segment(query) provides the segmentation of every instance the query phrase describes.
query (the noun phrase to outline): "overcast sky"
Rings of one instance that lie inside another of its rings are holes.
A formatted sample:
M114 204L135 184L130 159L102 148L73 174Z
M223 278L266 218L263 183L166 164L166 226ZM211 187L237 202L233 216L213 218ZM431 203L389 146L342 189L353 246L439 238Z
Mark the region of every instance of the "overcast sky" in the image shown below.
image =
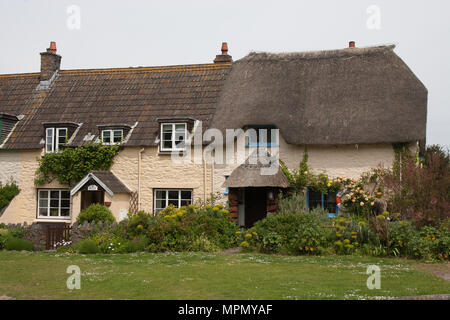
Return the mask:
M207 63L212 61L219 52L221 42L227 41L234 60L240 59L251 51L288 52L343 48L353 39L361 47L383 44L397 44L395 52L406 62L428 89L429 93L427 132L427 144L439 143L450 147L450 41L450 0L385 0L354 0L278 1L212 0L192 1L184 0L144 1L124 0L120 1L0 0L0 41L1 47L0 74L11 73L35 72L40 70L40 52L44 51L51 41L56 41L58 53L62 55L62 69L144 66Z

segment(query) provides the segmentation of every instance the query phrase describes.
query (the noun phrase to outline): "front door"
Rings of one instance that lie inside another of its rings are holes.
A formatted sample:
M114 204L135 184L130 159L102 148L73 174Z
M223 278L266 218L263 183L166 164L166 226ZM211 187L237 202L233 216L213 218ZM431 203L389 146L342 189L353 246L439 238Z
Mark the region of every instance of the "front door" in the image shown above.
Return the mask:
M245 188L245 225L248 229L248 227L252 227L254 223L266 217L267 213L267 201L266 188L260 187L262 188Z
M85 191L81 191L81 210L83 210L87 208L92 204L97 203L104 204L104 191L102 190L97 191L93 191L83 190Z

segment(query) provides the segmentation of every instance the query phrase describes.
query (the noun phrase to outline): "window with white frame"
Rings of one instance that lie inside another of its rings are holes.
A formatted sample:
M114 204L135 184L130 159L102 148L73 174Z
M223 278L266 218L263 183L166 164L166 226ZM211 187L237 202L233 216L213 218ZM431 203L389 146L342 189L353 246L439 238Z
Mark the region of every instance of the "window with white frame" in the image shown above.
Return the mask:
M119 129L115 129L117 130L102 130L102 143L107 145L116 144L122 142L123 138L123 130Z
M51 153L59 150L65 145L67 141L68 129L66 128L46 128L46 140L45 138L46 144L46 153Z
M180 151L185 150L185 142L187 135L187 128L186 123L161 123L161 143L160 147L161 151Z
M186 206L192 203L192 189L155 189L154 194L154 210L155 214L162 210L170 204L172 204L179 209L181 206Z
M38 189L38 218L60 218L69 219L70 215L70 193L68 190L46 189Z

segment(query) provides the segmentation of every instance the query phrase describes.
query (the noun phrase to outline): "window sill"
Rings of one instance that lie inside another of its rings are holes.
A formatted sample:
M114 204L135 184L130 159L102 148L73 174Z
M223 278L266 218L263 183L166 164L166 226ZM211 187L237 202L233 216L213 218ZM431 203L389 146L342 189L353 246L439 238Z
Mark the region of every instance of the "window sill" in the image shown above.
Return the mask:
M279 145L274 143L273 144L271 143L250 143L252 144L248 144L244 147L248 148L253 147L279 147Z
M161 149L158 153L158 155L171 155L175 153L175 154L178 153L180 155L184 155L186 154L186 150L175 150L171 151L167 150L168 151L161 151Z
M50 218L46 217L39 217L34 219L34 222L70 222L71 220L71 218L69 217L63 217L59 218L55 217Z

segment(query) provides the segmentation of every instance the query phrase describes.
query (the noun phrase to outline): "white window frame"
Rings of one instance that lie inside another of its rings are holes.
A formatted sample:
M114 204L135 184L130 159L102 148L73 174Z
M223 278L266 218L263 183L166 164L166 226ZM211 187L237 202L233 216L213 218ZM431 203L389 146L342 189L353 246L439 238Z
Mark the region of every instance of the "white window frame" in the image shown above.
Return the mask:
M59 144L59 134L62 130L66 132L65 137L67 140L68 128L64 127L58 128L52 127L50 128L46 128L45 143L45 152L47 153L51 153L59 151L60 147ZM51 132L51 142L49 145L49 136L50 138L49 132ZM66 141L62 144L60 145L66 145L64 144L68 142Z
M123 141L123 130L121 129L105 129L107 130L102 130L101 135L101 140L102 144L106 145L110 145L119 144ZM114 142L114 132L118 132L120 131L121 133L121 137L120 142ZM104 142L104 134L105 132L109 132L110 133L109 142Z
M154 205L153 206L153 210L154 214L156 214L163 209L168 206L169 202L169 192L172 191L177 191L178 193L178 208L181 207L181 201L184 200L189 200L191 205L193 202L193 189L163 189L157 188L159 189L154 189L153 197L153 201ZM190 199L182 199L181 196L181 192L184 192L182 191L187 191L191 193L191 195ZM156 206L157 200L165 200L166 204L164 208L157 208ZM165 199L157 198L155 194L159 191L165 191L166 193Z
M161 135L160 140L160 150L163 151L185 151L186 149L186 142L188 138L187 126L187 122L176 122L174 123L161 123L160 131ZM176 147L175 135L176 131L175 132L176 125L181 125L179 124L184 125L184 146L180 148ZM172 126L171 137L171 143L172 147L170 148L164 148L164 132L163 130L164 126Z
M54 151L54 144L55 128L46 128L45 145L45 149L46 153L53 153ZM49 132L51 132L51 140L50 145L48 140L48 138L49 140ZM50 146L50 151L49 149Z
M62 145L61 143L62 146L66 144L67 143L67 139L68 129L66 128L56 128L55 143L55 151L58 151L60 147L59 148L60 143L59 139L60 137L59 135L60 131L65 131L65 135L64 136L65 141Z
M70 198L70 190L66 189L37 189L38 194L37 211L37 218L40 219L58 219L69 220L71 219L70 204L71 199ZM50 204L51 198L51 194L52 190L53 192L58 191L58 216L51 216L50 213L51 206ZM69 200L69 207L61 207L61 203L62 197L61 195L63 191L68 192L69 196L68 198L64 198L64 200ZM41 194L42 191L47 192L47 206L42 208L40 204L41 200ZM68 209L69 211L69 215L67 216L61 216L61 209ZM47 214L46 216L42 215L40 215L40 209L44 209L45 207L47 210Z

